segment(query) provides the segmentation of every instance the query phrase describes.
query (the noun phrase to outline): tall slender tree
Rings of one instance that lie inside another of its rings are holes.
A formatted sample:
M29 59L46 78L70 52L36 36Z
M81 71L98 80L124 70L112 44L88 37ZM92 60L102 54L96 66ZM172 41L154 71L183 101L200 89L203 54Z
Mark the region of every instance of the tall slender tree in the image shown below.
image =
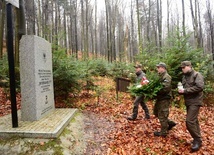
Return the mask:
M157 22L158 36L158 51L161 52L162 50L162 0L157 0Z
M196 47L199 47L198 40L198 26L197 11L197 7L193 7L193 3L192 0L190 0L190 6L192 18L193 27L194 31L194 35L195 43ZM195 6L196 4L196 0L195 1ZM195 12L194 10L195 8Z
M186 34L186 30L185 17L185 9L184 0L182 0L182 15L183 19L182 17L182 23L183 35L185 38Z
M210 49L212 50L210 50L212 54L212 58L214 61L214 30L213 23L214 25L213 18L211 7L210 4L210 0L208 0L206 4L207 9L208 21L209 33L208 37L209 36L208 40L210 40ZM214 64L213 67L214 69Z
M95 21L95 25L94 23L95 27L94 29L95 41L94 39L95 47L95 53L94 51L96 59L98 56L98 48L97 39L98 41L97 36L97 0L95 0L95 16L94 14Z
M25 4L23 0L19 0L19 8L17 8L15 9L16 13L16 18L17 16L15 23L16 23L15 30L15 66L19 67L19 43L22 36L26 34L26 29L25 14L25 7L24 9ZM34 24L35 26L35 23Z
M6 7L6 2L4 0L0 0L0 22L1 20L0 29L0 60L3 56L3 44L4 46L3 42L4 44L4 40L3 37L4 39L4 35L5 21L5 15L6 9L5 5Z
M110 37L109 22L109 1L107 0L105 0L106 15L106 31L107 37L106 35L107 39L107 58L110 63L110 48L111 50L110 45Z
M143 48L143 43L141 33L141 22L140 15L139 4L139 0L136 0L136 8L137 18L138 32L138 36L139 46L139 50L140 52Z

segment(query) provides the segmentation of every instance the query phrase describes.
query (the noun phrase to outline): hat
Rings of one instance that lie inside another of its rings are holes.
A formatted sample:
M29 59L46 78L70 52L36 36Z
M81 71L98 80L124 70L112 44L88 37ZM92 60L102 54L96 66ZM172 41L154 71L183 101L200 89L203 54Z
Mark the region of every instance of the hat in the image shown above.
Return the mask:
M155 66L158 67L162 67L166 69L166 64L162 62L160 62L160 63Z
M179 67L192 66L190 61L183 61L182 63L181 61L181 66Z
M138 68L142 68L142 64L137 64L133 67Z

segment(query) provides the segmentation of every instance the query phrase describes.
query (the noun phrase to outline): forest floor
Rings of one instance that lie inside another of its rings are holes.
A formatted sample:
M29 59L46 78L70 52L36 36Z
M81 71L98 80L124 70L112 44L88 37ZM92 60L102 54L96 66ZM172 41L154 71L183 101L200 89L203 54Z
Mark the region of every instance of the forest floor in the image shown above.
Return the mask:
M175 121L177 124L169 133L166 138L158 137L153 136L154 131L160 130L160 124L157 118L152 113L154 102L147 102L147 104L151 114L151 119L148 120L144 119L144 111L139 106L139 112L137 120L133 121L128 121L126 118L132 114L133 99L129 93L124 93L120 92L118 96L118 100L116 99L115 84L113 80L106 78L98 78L95 83L102 88L99 97L96 92L83 92L75 99L71 95L69 100L65 102L61 101L56 101L56 108L63 108L70 107L79 108L79 112L65 129L58 139L35 139L14 137L9 139L0 139L0 154L8 155L13 154L30 154L38 154L43 155L52 154L61 155L59 154L67 155L72 154L79 155L83 154L90 155L161 155L185 155L190 153L190 148L192 139L185 126L185 116L186 114L185 107L181 108L176 108L176 106L171 106L169 118ZM214 108L211 106L205 106L200 109L199 119L203 143L202 147L199 151L191 154L200 155L207 155L214 154L214 117L213 112ZM10 114L10 102L5 92L0 87L0 117L7 114ZM17 106L20 110L20 94L17 94Z

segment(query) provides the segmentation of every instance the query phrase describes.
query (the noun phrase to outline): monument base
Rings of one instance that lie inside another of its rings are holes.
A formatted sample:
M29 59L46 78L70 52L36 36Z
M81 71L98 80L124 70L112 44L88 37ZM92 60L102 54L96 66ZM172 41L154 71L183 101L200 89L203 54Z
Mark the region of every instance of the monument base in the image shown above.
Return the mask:
M19 121L19 126L20 127L14 128L12 128L11 114L6 116L0 117L0 137L11 137L16 136L28 138L57 138L75 115L78 111L77 109L72 109L68 108L64 109L59 108L48 114L48 115L37 121ZM19 120L20 120L21 115L19 110L18 113Z

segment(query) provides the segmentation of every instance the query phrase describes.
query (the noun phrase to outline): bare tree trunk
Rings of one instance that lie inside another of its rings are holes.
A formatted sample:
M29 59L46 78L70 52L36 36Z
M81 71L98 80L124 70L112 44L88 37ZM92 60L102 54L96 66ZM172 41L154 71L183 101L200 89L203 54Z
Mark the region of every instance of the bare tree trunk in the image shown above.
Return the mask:
M193 3L192 5L192 0L190 0L190 6L192 18L194 33L196 47L200 47L198 45L198 30L197 15L197 6L195 9L195 13L194 15ZM196 2L196 0L195 0L195 4Z
M3 45L4 39L3 40L4 37L4 33L5 23L5 19L6 13L5 15L6 10L6 6L5 8L6 4L4 0L2 1L0 1L0 3L2 7L0 11L0 22L1 20L0 27L0 60L3 56L3 46L4 44Z
M93 21L92 15L93 17L93 8L92 10L90 6L90 12L89 17L88 21L89 19L88 24L88 26L90 30L90 35L88 34L88 44L92 46L90 46L90 51L88 52L92 51L91 52L94 58L94 43L95 45L94 40L94 35L93 31L94 33L93 28L94 30L93 24L91 24L92 19ZM91 43L89 43L90 39L91 41Z
M19 8L16 8L16 18L17 16L15 23L16 23L15 30L16 28L15 33L15 66L19 67L19 43L22 36L26 34L26 30L25 15L24 1L23 0L19 0Z
M56 0L55 5L55 20L54 35L54 44L55 50L58 50L58 36L57 38L59 26L58 19L59 21L58 16L59 16L58 13L59 15L58 4L58 0ZM47 16L47 12L46 15ZM47 18L49 17L45 17Z
M81 41L82 39L81 44L81 50L83 57L84 60L86 58L85 53L85 49L86 51L85 47L86 49L85 44L85 20L84 16L85 18L84 11L84 2L85 1L81 0L81 23L82 21L81 26Z
M170 29L169 18L170 12L169 8L170 4L169 0L167 0L167 33L169 37L170 35Z
M97 40L97 0L95 0L95 26L94 30L95 34L95 42L94 40L95 46L94 44L95 48L95 58L97 58L98 54Z
M77 60L78 58L78 37L77 22L77 1L75 0L70 0L70 4L72 7L70 10L70 35L69 33L70 37L68 38L70 38L72 53L74 55Z
M57 5L53 2L52 1L51 8L51 13L52 11L51 16L51 20L52 18L51 23L51 27L52 25L50 36L51 34L51 42L54 43L55 41L55 36L56 38L55 33L55 19L54 21L55 15L54 11L55 9L55 5ZM44 35L44 31L43 29L43 33Z
M115 18L121 15L119 15L118 4L118 0L116 1L114 1L113 5L112 3L113 7L113 8L110 13L110 17L113 19L109 20L113 22L110 22L111 36L110 42L112 43L110 45L111 49L111 62L116 60L116 36L115 34L117 22L118 24L121 23L122 18ZM120 26L123 27L123 25ZM122 28L121 30L123 30ZM119 32L121 32L120 30Z
M114 33L115 26L113 26L115 23L115 18L112 17L113 13L112 15L113 9L112 11L112 7L109 3L108 7L109 9L108 8L109 12L108 10L109 16L108 14L109 20L108 18L109 22L108 21L109 25L109 61L112 62L112 55L113 45L114 47L113 43L115 43L114 40L115 39L114 36L113 31Z
M67 21L66 14L66 6L64 6L64 11L63 15L64 19L63 23L64 27L64 42L65 52L68 56L69 55L68 51L69 52L67 45L67 28L66 30L67 26L67 22L66 19ZM65 5L66 5L66 4L65 3Z
M133 7L132 0L131 2L131 11L130 9L131 13L131 27L130 42L130 62L133 62L134 52L134 25L133 12L134 12Z
M158 32L158 43L159 41L158 51L161 52L162 50L162 0L157 0L157 18Z
M67 51L68 55L72 55L72 54L74 50L74 41L73 37L74 39L73 35L74 37L73 32L73 23L72 18L72 14L71 11L67 22L68 23L69 23L67 26L67 31L68 35L67 33L68 37L68 53Z
M124 53L125 57L124 55L124 61L127 62L128 60L127 56L128 56L127 52L128 48L128 39L129 29L127 25L126 27L124 39ZM116 59L116 58L115 57L115 59Z
M203 36L202 31L201 18L201 13L199 5L199 1L197 4L198 12L198 18L199 32L198 39L199 47L203 47Z
M185 38L186 36L186 31L185 18L185 9L184 0L182 0L182 17L183 17L182 21L183 35Z
M52 2L48 8L49 9L48 12L48 25L46 26L47 28L46 29L48 30L46 30L48 34L47 35L48 40L49 42L53 42L54 41L53 37L54 39L54 27L55 29L54 25L55 27L54 23L55 19L54 21L54 8L55 10L54 6L54 2Z
M140 52L143 48L142 38L141 33L141 23L139 9L139 2L140 1L136 0L136 7L137 15L138 29L138 34L139 46L139 50Z
M37 35L40 36L41 35L42 37L42 26L41 28L42 22L41 9L41 4L40 0L38 0L38 8L37 6L38 11L38 15L36 16L37 20Z
M195 31L196 35L196 38L197 48L200 48L200 43L199 30L198 17L198 9L197 4L198 6L198 0L195 0L195 19L196 33Z
M212 58L214 61L214 33L213 22L211 9L210 5L210 1L207 1L207 10L209 25L210 34L211 44L211 48ZM214 65L213 66L214 68Z
M74 22L75 26L75 42L76 48L75 49L76 59L78 59L78 39L77 34L78 36L77 27L77 2L75 2L75 24Z
M43 32L43 36L42 37L46 39L47 39L47 28L48 14L48 0L44 0L43 2L42 0L42 5L43 11L42 9L43 15L42 26Z
M154 36L155 34L155 44L157 48L158 46L158 38L157 29L157 25L156 25L154 20L152 21Z
M85 28L85 33L84 37L85 35L84 39L85 41L84 40L85 46L84 45L85 48L85 58L89 58L89 45L88 41L89 43L88 37L89 39L89 4L88 0L85 0L85 13L86 11L85 16L85 23L86 21Z
M27 34L28 33L30 35L34 35L35 33L35 10L34 1L29 1L29 2L25 4L26 16Z
M148 14L147 25L147 40L149 44L150 42L150 22L151 18L150 20L151 16L151 8L150 10L151 4L151 0L149 0L149 8L148 12L149 10Z
M110 35L109 32L110 34L109 25L109 5L108 0L105 0L106 15L106 29L107 33L106 31L107 35L107 56L109 63L110 61L110 38L109 40Z

